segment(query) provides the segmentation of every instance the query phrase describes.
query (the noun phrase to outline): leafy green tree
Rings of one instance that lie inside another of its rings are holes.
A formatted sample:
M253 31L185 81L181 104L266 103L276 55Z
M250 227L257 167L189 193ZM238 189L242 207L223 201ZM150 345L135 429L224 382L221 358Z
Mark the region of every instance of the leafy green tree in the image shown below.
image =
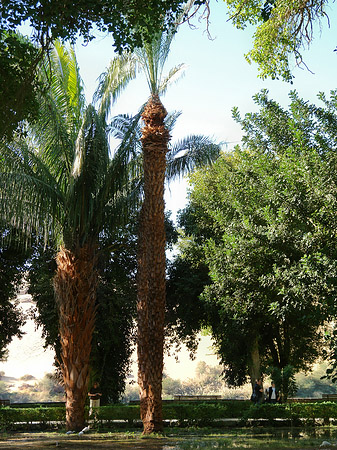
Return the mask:
M248 25L252 25L256 27L254 35L254 47L246 56L248 62L254 61L258 64L261 78L271 77L273 79L281 78L289 82L293 77L291 70L291 63L293 56L298 65L303 64L301 50L306 44L310 44L313 38L315 26L320 26L323 20L329 23L328 12L329 2L320 0L308 1L310 0L292 2L273 0L245 1L243 4L241 0L226 0L229 10L229 14L234 25L238 28L243 29Z
M15 29L27 20L36 31L38 37L47 36L53 40L57 38L68 39L74 39L81 34L85 39L89 40L93 38L93 30L96 28L101 31L112 33L115 47L120 51L127 47L131 48L142 45L144 41L149 41L158 30L164 26L169 27L175 20L177 15L181 15L183 0L163 0L159 2L154 0L146 1L134 1L122 2L117 0L91 1L89 6L87 1L81 0L75 2L66 0L61 3L55 0L38 2L31 0L2 0L0 7L0 27L11 30ZM206 2L199 0L195 4L201 4Z
M185 254L180 240L179 248L180 252L168 266L166 308L166 315L165 332L166 344L171 350L174 346L178 352L183 342L189 350L192 356L195 352L198 346L199 339L198 335L201 329L207 325L207 311L205 307L205 303L200 299L200 295L203 291L204 287L211 282L208 273L208 266L202 262L200 252L193 254L192 246L188 244L188 250Z
M335 199L335 156L334 152L335 128L334 114L335 94L328 100L320 96L326 105L320 108L310 105L292 92L289 111L284 110L276 103L268 99L266 91L254 97L261 109L257 113L249 114L243 119L234 112L245 133L243 141L247 150L237 149L232 155L226 155L206 172L198 172L191 178L193 188L190 195L190 220L192 231L200 243L200 237L207 236L202 249L209 268L212 283L206 287L202 295L209 312L209 320L228 383L238 386L245 381L248 372L252 380L268 367L274 367L284 371L287 366L293 366L294 370L308 369L322 349L323 339L321 325L334 314L335 279L337 267L335 250L336 228L334 209ZM288 388L284 386L285 397Z
M0 139L10 139L21 121L25 119L32 120L37 116L39 106L37 95L42 88L41 84L36 77L36 68L41 58L41 50L36 47L26 38L17 33L11 32L6 32L0 29L0 101L1 107L0 130Z

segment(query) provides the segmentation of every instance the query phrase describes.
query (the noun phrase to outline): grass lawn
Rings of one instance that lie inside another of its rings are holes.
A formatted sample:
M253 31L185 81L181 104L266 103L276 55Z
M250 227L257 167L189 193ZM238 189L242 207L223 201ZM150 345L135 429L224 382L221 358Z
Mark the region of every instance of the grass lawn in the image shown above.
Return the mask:
M270 450L283 449L318 449L325 440L333 445L325 448L337 448L337 429L334 427L304 428L255 428L213 429L197 428L181 429L177 428L167 429L163 434L151 438L142 436L139 430L129 432L123 431L90 431L80 436L76 434L68 435L63 431L55 432L8 433L0 435L0 449L14 450L19 449L32 449L36 450L52 448L75 450L95 449L148 450L232 449L266 449Z

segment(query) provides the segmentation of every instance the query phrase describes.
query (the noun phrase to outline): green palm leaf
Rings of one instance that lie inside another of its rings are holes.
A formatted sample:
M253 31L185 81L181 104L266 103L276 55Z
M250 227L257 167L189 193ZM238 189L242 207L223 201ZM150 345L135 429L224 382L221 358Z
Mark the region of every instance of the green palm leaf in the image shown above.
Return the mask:
M114 58L111 62L106 72L102 73L99 79L99 85L94 95L93 102L95 103L99 103L99 107L98 112L107 120L113 105L123 90L131 80L135 78L136 74L136 61L134 55L130 53L125 53Z
M192 135L194 136L189 136L179 141L172 146L167 156L167 166L166 179L169 181L177 176L181 177L193 171L195 168L212 164L217 159L220 154L220 146L214 143L210 138L199 135Z

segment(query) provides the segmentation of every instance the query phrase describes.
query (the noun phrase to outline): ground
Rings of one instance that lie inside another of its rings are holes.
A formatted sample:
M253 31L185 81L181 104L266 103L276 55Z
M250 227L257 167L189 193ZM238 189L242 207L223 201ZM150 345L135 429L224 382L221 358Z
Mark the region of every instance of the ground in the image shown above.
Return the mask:
M142 436L139 430L131 432L108 432L100 433L91 431L81 436L75 435L67 435L63 432L48 433L36 432L26 433L0 434L0 449L13 450L39 450L56 447L63 450L94 450L98 449L127 450L178 450L207 449L263 449L274 450L279 449L316 450L324 448L337 449L337 429L333 427L321 427L309 429L283 428L247 428L223 429L219 430L213 429L168 429L164 434L150 438ZM321 446L325 442L329 442L330 446Z

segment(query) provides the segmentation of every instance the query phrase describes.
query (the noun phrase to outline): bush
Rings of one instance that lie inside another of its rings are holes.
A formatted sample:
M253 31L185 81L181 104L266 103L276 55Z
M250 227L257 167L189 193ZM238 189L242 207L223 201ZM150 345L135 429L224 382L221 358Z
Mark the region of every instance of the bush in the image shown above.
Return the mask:
M218 402L214 403L206 402L201 403L197 402L176 403L168 404L163 406L163 417L167 420L172 420L176 419L181 421L185 420L204 421L204 420L211 421L216 419L229 418L240 418L249 407L250 405L249 401L234 401L230 402Z
M140 409L139 405L111 405L109 406L103 406L97 409L96 416L96 421L104 421L110 423L114 421L120 421L124 420L129 422L127 423L131 423L135 420L140 420Z
M294 421L304 421L312 423L321 418L326 423L331 419L337 419L337 402L267 404L255 405L248 401L233 401L225 402L175 402L163 404L163 419L169 421L176 421L182 425L219 425L219 420L223 419L236 418L246 421L250 419L257 420L263 419L272 422L276 419L288 419ZM5 407L0 407L0 425L2 430L9 430L21 428L30 429L38 425L42 429L49 428L65 424L65 407L57 407L21 408ZM96 422L113 425L115 421L124 421L129 426L140 419L140 405L130 405L116 404L118 405L102 406L97 411ZM88 407L86 413L88 418Z
M42 407L38 408L20 408L4 407L0 409L0 426L2 430L16 429L21 428L31 428L32 423L38 423L40 428L50 427L52 423L61 424L65 424L65 408L63 407L46 408Z
M322 419L326 424L331 419L337 419L337 403L333 402L314 402L312 403L297 403L275 404L271 404L265 403L257 406L253 405L244 413L244 419L267 419L271 421L275 419L289 419L297 421L302 421L313 423L317 420Z

